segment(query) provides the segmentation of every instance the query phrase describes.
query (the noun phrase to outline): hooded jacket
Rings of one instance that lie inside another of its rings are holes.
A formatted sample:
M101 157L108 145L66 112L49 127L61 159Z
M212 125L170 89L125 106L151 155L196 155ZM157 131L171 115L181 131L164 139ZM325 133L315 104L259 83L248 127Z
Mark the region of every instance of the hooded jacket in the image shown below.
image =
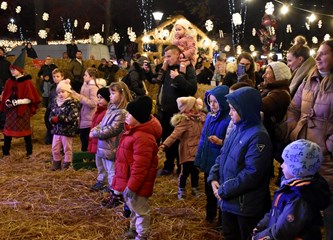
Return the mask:
M250 87L243 87L225 96L227 100L236 110L241 118L239 122L235 123L235 126L223 146L219 155L216 160L216 164L212 167L208 179L208 183L214 180L219 182L220 186L218 190L218 194L222 199L220 206L222 210L231 213L244 216L262 216L265 211L265 201L267 197L271 167L270 161L272 152L272 147L269 136L261 121L260 117L261 97L259 91Z
M158 164L158 159L157 155L158 151L157 140L162 136L162 128L159 122L155 117L151 115L151 120L147 122L131 128L127 125L125 125L125 131L121 138L116 155L116 162L115 175L112 184L112 188L117 191L123 192L127 186L131 191L135 192L138 196L144 197L148 197L152 196L154 183L156 176Z
M321 236L322 217L320 211L325 209L329 205L330 197L329 187L325 179L318 174L317 174L312 177L305 179L297 179L288 184L284 185L275 192L274 200L270 212L266 214L264 218L260 221L256 227L258 231L252 239L291 239L318 240L322 239Z
M223 84L212 89L207 91L205 94L204 102L206 103L207 109L209 112L207 115L205 123L202 131L198 148L195 158L195 165L199 167L203 172L208 173L214 164L216 159L220 152L221 146L216 144L211 143L208 139L208 137L214 135L221 139L224 139L230 120L229 111L230 109L225 97L229 92L229 88ZM219 106L219 110L216 114L212 114L208 101L211 94L217 99Z

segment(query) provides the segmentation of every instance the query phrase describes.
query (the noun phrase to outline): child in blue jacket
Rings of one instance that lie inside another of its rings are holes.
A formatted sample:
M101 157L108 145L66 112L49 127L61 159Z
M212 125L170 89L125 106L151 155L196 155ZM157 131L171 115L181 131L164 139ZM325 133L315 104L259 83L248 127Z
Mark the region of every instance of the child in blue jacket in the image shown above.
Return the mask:
M272 154L272 147L269 135L261 122L260 113L260 109L262 102L259 91L250 87L243 87L225 96L230 108L229 114L235 126L226 140L223 144L220 154L217 158L215 164L211 169L208 179L212 186L214 194L219 201L219 204L222 211L222 227L225 240L236 239L243 240L247 239L251 236L252 230L263 216L265 212L265 204L269 190L270 171L271 165L268 159L270 159Z
M206 103L208 112L204 126L202 131L200 140L194 163L200 170L204 172L206 203L206 221L212 223L216 217L217 209L217 200L213 192L211 185L206 182L211 168L215 163L215 161L220 152L221 147L223 143L228 125L230 121L229 112L229 107L225 97L229 92L229 88L224 85L220 85L206 92L204 102Z
M317 144L305 139L300 139L289 144L283 151L282 156L284 163L281 165L284 176L282 178L281 187L276 191L271 210L265 216L258 224L253 233L253 239L289 239L318 240L322 239L321 232L321 227L323 223L320 211L328 207L330 200L330 195L328 183L317 173L323 160L323 155L320 148Z

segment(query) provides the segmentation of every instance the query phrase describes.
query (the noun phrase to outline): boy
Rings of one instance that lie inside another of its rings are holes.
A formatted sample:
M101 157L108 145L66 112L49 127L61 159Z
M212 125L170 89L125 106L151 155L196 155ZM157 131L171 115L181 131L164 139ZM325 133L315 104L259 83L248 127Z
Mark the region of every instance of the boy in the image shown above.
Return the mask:
M229 136L225 141L219 155L216 160L216 164L212 167L207 181L212 185L214 194L219 201L219 204L222 211L222 227L225 240L238 239L247 240L254 227L264 214L267 209L264 209L266 200L268 206L271 200L266 197L269 196L269 175L271 164L266 160L271 158L272 148L269 136L261 121L260 115L261 97L259 91L250 87L243 87L227 95L226 96L230 109L229 113L231 120L235 125Z
M141 96L127 104L127 112L125 123L125 131L120 141L116 155L116 166L115 175L113 179L112 188L119 192L123 192L124 199L131 211L130 222L130 227L129 231L125 233L126 237L138 240L147 239L149 234L151 217L148 203L148 199L152 194L157 171L158 161L157 153L158 153L157 139L161 138L162 128L159 122L155 117L151 115L152 105L152 101L150 97L146 96Z
M63 71L57 68L55 68L52 72L53 83L51 84L50 89L49 95L48 104L46 107L46 109L44 117L44 121L46 128L45 144L50 145L48 144L52 144L52 143L53 136L51 132L52 128L51 122L50 124L49 120L49 116L51 111L52 104L54 104L57 94L56 90L58 83L64 79L64 75Z
M284 176L282 179L281 187L275 193L273 204L271 209L259 223L253 231L253 239L312 239L310 240L322 239L320 228L322 224L322 218L320 211L325 209L328 206L330 197L328 183L317 173L323 160L323 156L319 145L308 140L300 139L289 144L284 150L282 154L284 162L281 166Z

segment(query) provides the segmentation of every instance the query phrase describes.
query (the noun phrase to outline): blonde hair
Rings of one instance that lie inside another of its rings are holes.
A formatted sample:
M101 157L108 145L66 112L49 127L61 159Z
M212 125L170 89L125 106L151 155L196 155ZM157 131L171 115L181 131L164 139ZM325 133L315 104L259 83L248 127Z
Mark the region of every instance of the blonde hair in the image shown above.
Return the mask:
M120 81L121 82L112 82L109 87L109 91L115 91L120 93L121 95L121 100L117 107L123 109L125 109L129 101L130 102L132 100L132 96L128 87L125 83Z
M172 30L170 35L170 39L173 40L175 37L175 29L176 25L178 25L182 26L185 30L185 36L188 37L194 38L195 42L196 40L196 34L197 36L196 30L192 27L190 22L184 18L180 18L175 22Z
M57 68L56 68L52 71L52 75L59 73L60 73L61 76L64 77L64 73L61 69Z
M99 88L98 84L97 83L96 79L98 75L98 72L96 68L92 67L88 67L85 71L87 72L89 76L93 78L95 85Z

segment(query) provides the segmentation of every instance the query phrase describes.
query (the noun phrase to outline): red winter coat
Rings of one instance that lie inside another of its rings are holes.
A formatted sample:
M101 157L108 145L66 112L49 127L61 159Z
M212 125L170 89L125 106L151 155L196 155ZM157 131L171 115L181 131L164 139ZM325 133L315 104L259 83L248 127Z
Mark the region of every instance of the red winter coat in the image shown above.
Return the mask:
M162 133L162 128L158 120L153 116L151 116L151 120L132 128L125 124L125 131L120 141L116 156L116 162L115 175L113 179L112 188L117 191L122 192L127 187L141 197L148 197L152 196L154 183L156 176L158 164L158 156L157 158L158 148L156 139L160 138Z
M92 120L91 129L92 129L99 124L102 120L106 112L107 108L106 106L104 107L102 107L98 106L96 111L94 115ZM88 148L88 152L93 153L95 154L97 151L97 146L98 138L89 138Z

